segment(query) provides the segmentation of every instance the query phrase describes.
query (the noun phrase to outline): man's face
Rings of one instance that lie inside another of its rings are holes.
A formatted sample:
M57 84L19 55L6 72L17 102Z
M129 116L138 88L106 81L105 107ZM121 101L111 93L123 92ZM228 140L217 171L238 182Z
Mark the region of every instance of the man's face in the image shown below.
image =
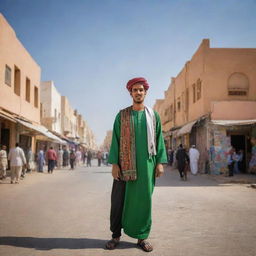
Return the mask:
M145 90L143 85L139 83L132 85L132 91L131 89L130 95L132 96L134 103L140 104L143 103L146 95L147 91Z

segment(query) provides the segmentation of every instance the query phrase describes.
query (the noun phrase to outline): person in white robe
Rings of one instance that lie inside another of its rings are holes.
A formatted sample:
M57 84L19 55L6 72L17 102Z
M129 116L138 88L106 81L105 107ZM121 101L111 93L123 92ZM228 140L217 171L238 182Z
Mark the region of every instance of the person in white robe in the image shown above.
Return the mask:
M198 150L195 147L195 145L192 145L189 151L190 165L191 173L194 175L196 175L198 171L198 162L200 154Z

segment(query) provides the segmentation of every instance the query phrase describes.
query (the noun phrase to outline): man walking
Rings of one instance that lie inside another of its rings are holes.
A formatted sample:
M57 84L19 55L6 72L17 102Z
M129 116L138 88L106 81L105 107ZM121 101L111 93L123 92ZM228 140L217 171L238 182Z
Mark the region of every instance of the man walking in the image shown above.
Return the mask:
M91 167L91 166L92 152L89 150L88 149L87 156L87 167Z
M25 155L23 149L19 147L19 143L16 143L15 148L12 148L9 153L8 156L8 160L10 161L11 173L11 184L12 184L15 182L18 185L21 174L22 168L25 164L26 166L26 160Z
M127 87L133 100L133 105L120 111L117 115L114 124L111 147L108 161L112 164L112 175L114 179L113 183L111 199L110 229L112 232L112 239L106 243L106 249L115 249L121 238L121 227L127 235L138 240L137 245L146 252L152 251L154 247L147 241L151 228L151 217L152 197L155 181L155 177L159 177L164 173L162 163L167 163L165 147L162 135L161 124L159 115L154 111L144 105L144 99L147 93L149 86L147 82L144 78L134 78L127 83Z
M54 149L52 148L54 147L49 147L51 148L47 151L48 167L48 173L53 173L53 170L55 166L55 162L57 159L57 155Z
M195 145L192 145L189 151L189 155L190 163L191 173L194 175L196 175L198 171L198 162L200 154L198 150L196 149Z
M185 149L184 149L182 144L180 144L176 154L177 166L180 174L180 178L186 180L187 178L186 166L189 164L189 158L187 154Z
M0 179L5 179L6 177L6 171L8 163L7 158L7 154L6 147L4 144L2 147L2 150L0 150Z

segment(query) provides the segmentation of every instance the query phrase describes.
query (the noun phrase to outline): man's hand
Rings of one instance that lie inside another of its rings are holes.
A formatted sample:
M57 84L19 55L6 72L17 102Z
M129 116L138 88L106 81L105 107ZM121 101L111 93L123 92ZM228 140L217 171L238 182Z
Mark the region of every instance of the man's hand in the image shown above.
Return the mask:
M164 171L163 165L161 164L157 164L157 165L155 169L155 175L157 178L163 175Z
M121 173L119 165L113 164L112 167L112 175L115 180L119 180L120 178Z

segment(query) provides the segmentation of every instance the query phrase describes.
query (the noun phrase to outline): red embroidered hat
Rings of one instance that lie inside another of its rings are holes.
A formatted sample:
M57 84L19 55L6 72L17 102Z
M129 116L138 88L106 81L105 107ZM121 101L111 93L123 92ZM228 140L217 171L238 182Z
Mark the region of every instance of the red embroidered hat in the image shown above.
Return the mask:
M126 84L126 88L130 91L132 90L132 86L137 83L141 83L144 87L145 90L148 90L149 89L149 85L146 79L142 77L137 77L139 78L134 78L128 81L127 86Z

